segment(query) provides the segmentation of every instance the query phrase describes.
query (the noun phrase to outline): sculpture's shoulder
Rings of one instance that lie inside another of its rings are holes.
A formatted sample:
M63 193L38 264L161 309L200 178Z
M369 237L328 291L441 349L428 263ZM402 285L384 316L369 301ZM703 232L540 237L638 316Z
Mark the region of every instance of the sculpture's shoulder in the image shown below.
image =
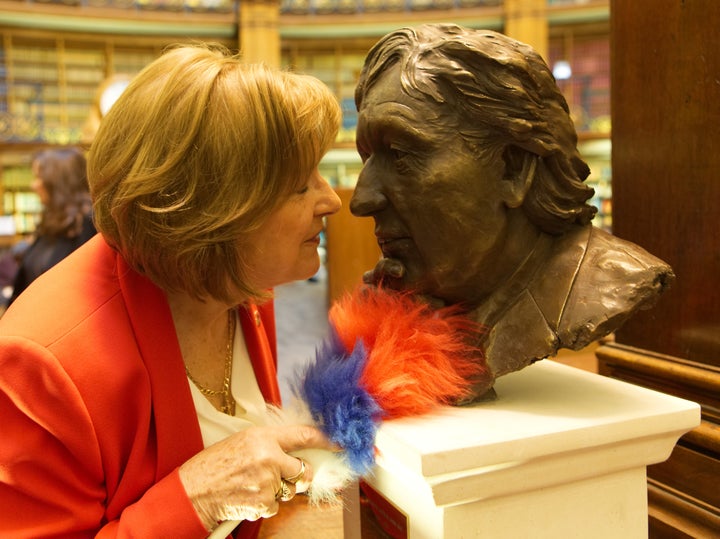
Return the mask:
M563 347L579 348L616 330L638 310L650 308L674 279L674 273L669 265L639 246L594 227L589 227L584 253L581 258L558 325L558 333Z
M537 360L556 355L560 348L578 350L616 330L638 310L651 307L675 277L670 266L639 246L591 226L585 226L553 238L551 246L537 267L532 278L506 307L501 316L491 325L483 343L487 362L494 376L499 376L522 368Z
M674 281L675 277L671 267L665 262L638 245L610 234L598 228L591 227L586 251L577 277L581 283L586 281L599 286L606 292L618 285L631 286L636 293L625 299L633 303L648 299L643 292L653 295L659 294Z

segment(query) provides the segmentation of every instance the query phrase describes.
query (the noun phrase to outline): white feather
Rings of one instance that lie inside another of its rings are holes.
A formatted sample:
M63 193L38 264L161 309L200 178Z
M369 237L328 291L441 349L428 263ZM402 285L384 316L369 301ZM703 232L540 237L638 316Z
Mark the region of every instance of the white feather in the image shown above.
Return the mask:
M344 452L336 452L319 449L304 449L290 453L294 456L304 459L312 467L313 473L312 485L307 493L311 504L321 504L325 503L336 504L341 502L340 492L357 478L346 460ZM305 402L296 398L290 405L281 408L272 406L268 406L268 425L293 425L302 424L316 426Z

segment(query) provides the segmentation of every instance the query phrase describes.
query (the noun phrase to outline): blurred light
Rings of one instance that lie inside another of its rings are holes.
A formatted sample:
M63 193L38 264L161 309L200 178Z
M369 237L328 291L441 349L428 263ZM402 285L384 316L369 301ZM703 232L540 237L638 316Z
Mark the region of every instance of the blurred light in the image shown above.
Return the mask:
M130 80L119 80L113 82L104 90L100 99L99 107L101 114L103 117L107 114L114 103L120 96L128 85Z
M553 68L553 75L556 80L566 80L570 78L572 74L572 70L569 61L561 60L556 62Z

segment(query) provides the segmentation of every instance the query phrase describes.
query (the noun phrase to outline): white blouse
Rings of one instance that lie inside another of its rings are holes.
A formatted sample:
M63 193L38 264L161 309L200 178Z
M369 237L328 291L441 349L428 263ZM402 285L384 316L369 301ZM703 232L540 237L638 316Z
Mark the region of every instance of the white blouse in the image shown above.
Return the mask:
M233 344L233 360L231 386L231 392L236 401L235 416L230 416L221 412L215 408L199 390L192 381L188 380L196 411L198 415L204 446L207 447L225 438L234 433L253 426L260 426L266 424L266 404L257 382L252 366L239 319L236 311L236 329Z

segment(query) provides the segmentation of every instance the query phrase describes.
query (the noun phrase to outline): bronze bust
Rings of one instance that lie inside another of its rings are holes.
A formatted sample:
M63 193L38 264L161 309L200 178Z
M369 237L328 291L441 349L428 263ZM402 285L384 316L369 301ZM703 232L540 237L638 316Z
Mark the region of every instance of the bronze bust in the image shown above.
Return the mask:
M357 147L364 164L349 206L354 216L373 217L382 259L364 277L365 282L413 292L438 305L458 304L489 330L481 337L490 374L475 382L476 399L493 396L493 380L567 348L577 350L617 329L638 310L651 307L675 277L670 267L635 244L608 234L590 223L597 209L587 203L594 191L584 183L590 170L577 151L577 136L568 107L546 63L531 47L493 31L468 29L451 24L433 24L397 30L384 37L369 51L354 95L358 112Z

